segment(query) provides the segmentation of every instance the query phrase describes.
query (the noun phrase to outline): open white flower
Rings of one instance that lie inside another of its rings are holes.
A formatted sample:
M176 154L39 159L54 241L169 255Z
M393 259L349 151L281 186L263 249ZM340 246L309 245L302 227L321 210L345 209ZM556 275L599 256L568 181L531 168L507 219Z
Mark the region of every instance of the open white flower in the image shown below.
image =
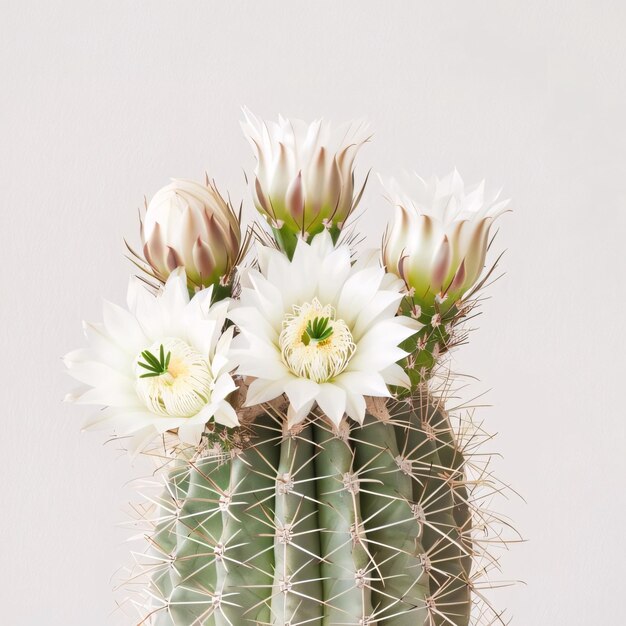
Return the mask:
M398 345L418 330L419 325L413 320L395 315L402 296L397 280L391 285L390 277L380 265L352 265L348 245L334 247L329 232L323 232L310 243L299 240L292 262L279 251L265 247L259 249L260 271L250 269L244 275L240 303L228 314L241 331L233 343L233 353L240 374L255 378L248 389L247 406L269 401L285 393L290 401L289 420L291 425L303 419L315 403L334 423L339 424L345 414L362 423L366 409L365 396L389 397L388 385L409 386L409 378L397 362L408 354Z
M180 440L192 444L198 444L205 425L210 419L227 426L238 425L237 413L225 398L237 388L230 374L232 368L229 358L233 327L222 333L230 301L223 300L211 306L212 288L200 291L190 300L184 268L173 270L159 294L155 296L141 285L138 279L132 277L128 289L128 310L105 301L102 324L83 323L89 346L69 353L64 360L70 374L82 383L82 387L65 399L78 404L96 404L106 406L84 425L87 429L112 427L118 436L132 436L130 450L138 450L159 434L177 428Z
M467 189L458 172L454 171L440 180L434 176L429 182L416 175L407 175L401 184L392 179L386 185L390 198L395 206L395 218L386 233L383 248L383 260L388 270L401 277L414 294L414 300L422 307L431 307L437 298L446 302L444 309L452 305L476 283L484 267L490 229L495 219L507 209L508 200L502 200L499 193L486 195L484 182Z

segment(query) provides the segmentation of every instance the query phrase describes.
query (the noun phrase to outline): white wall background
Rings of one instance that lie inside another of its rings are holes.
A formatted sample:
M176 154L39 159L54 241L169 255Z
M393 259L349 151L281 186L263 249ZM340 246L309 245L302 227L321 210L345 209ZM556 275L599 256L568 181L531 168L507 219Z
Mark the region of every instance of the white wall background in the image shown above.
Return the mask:
M622 378L626 371L624 251L626 184L625 110L626 104L626 9L622 1L451 1L235 2L130 0L41 2L3 0L0 18L0 199L2 442L0 622L13 626L66 626L130 624L114 607L110 578L127 559L126 530L117 527L131 492L126 483L137 471L100 437L79 435L80 410L60 404L71 382L63 373L59 357L82 342L80 319L99 319L101 297L122 301L131 267L123 257L122 237L137 238L136 208L171 176L201 177L206 169L235 199L248 198L241 171L254 163L238 127L242 103L266 117L281 113L310 119L321 114L338 120L367 115L377 134L362 154L360 165L391 173L404 167L441 175L456 165L470 182L486 177L514 199L515 213L502 219L498 245L508 249L503 265L508 275L493 288L472 343L456 355L456 366L480 378L474 387L494 407L481 410L489 429L500 433L492 448L503 452L499 473L526 497L501 503L529 541L503 558L505 577L523 579L528 584L499 592L498 601L520 626L615 624L621 621L623 603L625 428ZM375 244L389 211L373 184L363 204L369 209L361 224Z

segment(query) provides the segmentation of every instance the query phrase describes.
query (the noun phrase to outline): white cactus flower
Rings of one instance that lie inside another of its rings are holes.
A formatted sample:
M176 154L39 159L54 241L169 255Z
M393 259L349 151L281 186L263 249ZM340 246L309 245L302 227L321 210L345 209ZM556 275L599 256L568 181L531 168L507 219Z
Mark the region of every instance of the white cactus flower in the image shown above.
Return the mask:
M311 123L279 117L278 122L265 122L258 119L249 111L244 109L245 120L242 124L242 128L255 153L257 160L253 185L253 196L256 207L275 231L281 231L287 240L284 244L291 255L295 246L296 234L307 239L325 229L330 229L334 240L358 202L359 194L355 194L353 166L358 150L369 138L367 125L363 122L336 127L321 119Z
M383 245L383 261L387 269L404 280L417 305L428 310L437 300L445 311L461 298L477 281L484 267L490 229L495 219L506 211L509 201L499 199L500 192L486 196L484 182L466 190L460 175L456 170L440 180L435 177L427 181L416 175L407 175L402 184L392 179L385 185L389 196L395 207L395 217L385 233Z
M388 275L380 265L352 265L349 247L345 245L334 248L330 233L324 231L309 244L300 238L292 261L279 251L266 247L259 249L260 272L251 268L243 275L241 299L229 314L240 330L233 343L233 356L240 374L254 378L248 390L247 405L251 406L271 400L285 393L290 401L289 420L291 425L304 419L315 402L336 425L345 414L359 422L363 421L366 408L365 396L389 397L389 385L409 387L409 378L397 362L408 354L397 346L421 328L416 321L395 314L402 297L400 281Z
M70 375L84 384L65 399L78 404L97 404L105 407L86 423L85 429L112 427L117 436L133 436L129 443L129 450L138 451L157 436L169 430L176 430L181 441L195 445L199 442L206 423L211 419L226 426L237 426L237 414L226 398L237 388L230 374L232 367L229 354L233 328L222 332L231 300L223 300L211 306L211 288L200 291L190 300L185 273L182 268L173 271L159 294L153 295L135 278L131 279L128 290L128 310L105 301L103 324L84 323L84 330L90 346L66 354L64 361Z
M142 225L141 234L145 259L158 279L164 282L172 271L179 267L184 267L191 287L195 289L219 284L227 279L238 260L241 243L241 233L239 221L229 203L222 197L213 183L209 180L205 185L191 180L174 179L171 183L158 191L149 203Z

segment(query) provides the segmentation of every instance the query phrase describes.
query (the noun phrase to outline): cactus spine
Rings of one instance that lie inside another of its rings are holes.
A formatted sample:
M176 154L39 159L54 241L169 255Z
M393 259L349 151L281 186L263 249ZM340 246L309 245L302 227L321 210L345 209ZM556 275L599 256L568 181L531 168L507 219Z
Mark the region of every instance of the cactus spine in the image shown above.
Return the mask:
M201 452L164 474L164 490L158 501L152 540L151 586L152 612L144 623L171 626L271 625L360 626L377 624L385 626L468 626L472 605L471 501L465 481L465 460L444 409L428 393L417 391L408 399L390 401L389 412L381 418L368 415L363 426L344 422L338 430L320 415L312 414L308 422L287 432L283 417L268 410L239 431L224 431L222 437L211 436Z

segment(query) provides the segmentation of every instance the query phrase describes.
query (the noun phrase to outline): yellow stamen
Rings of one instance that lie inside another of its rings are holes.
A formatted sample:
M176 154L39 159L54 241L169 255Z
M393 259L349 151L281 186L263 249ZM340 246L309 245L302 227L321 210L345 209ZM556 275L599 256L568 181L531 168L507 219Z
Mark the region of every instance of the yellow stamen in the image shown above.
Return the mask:
M283 361L292 372L298 376L319 382L327 382L342 372L346 367L356 348L350 331L344 320L335 318L335 312L330 305L322 306L316 297L311 303L306 303L301 306L293 305L293 313L285 316L279 340ZM303 337L309 337L307 327L314 319L328 317L328 327L332 329L332 333L328 338L321 341L303 341Z

